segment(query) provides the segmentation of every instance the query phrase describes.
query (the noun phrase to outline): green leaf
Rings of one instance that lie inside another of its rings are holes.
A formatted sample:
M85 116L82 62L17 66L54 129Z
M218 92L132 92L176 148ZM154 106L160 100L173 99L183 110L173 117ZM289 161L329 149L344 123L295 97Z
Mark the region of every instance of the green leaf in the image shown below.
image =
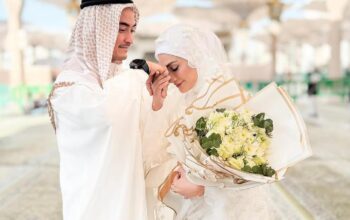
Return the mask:
M207 119L203 117L201 117L201 118L197 120L195 130L198 136L201 137L205 136L207 133L206 125L207 123Z
M213 155L218 157L219 155L216 149L214 148L209 148L211 149L207 149L206 151L208 155Z
M269 168L266 173L266 176L273 177L271 176L275 175L276 172L274 172L276 171L271 168Z
M272 135L273 127L273 121L270 119L264 119L265 117L265 113L259 113L258 115L252 116L252 118L254 125L261 128L265 128L265 131L268 136L270 136Z
M254 116L253 116L256 120L260 122L261 121L263 121L265 117L265 113L260 113L258 114Z
M226 109L224 108L219 108L221 109L216 109L216 112L218 112L222 113L226 111Z
M243 153L241 152L237 152L239 153L235 153L231 156L236 159L238 158L238 157L243 155ZM244 160L244 161L246 165L246 160Z
M219 148L222 142L221 137L219 134L214 133L209 136L210 137L205 137L205 136L200 139L200 143L203 149L205 149L208 155L210 155L219 156L216 148Z
M269 176L270 177L274 175L276 173L274 169L273 169L269 166L266 164L263 164L259 166L262 166L263 171L263 175L265 176Z
M265 113L259 113L259 114L252 116L253 121L254 125L258 127L263 128L264 119L265 115Z
M221 136L218 134L214 133L212 134L208 137L203 137L201 145L204 149L211 148L218 148L221 144L222 143Z
M261 166L257 165L256 165L252 167L252 172L256 174L263 174L263 170Z
M252 173L252 168L250 166L246 165L241 169L241 170L245 172Z
M250 173L258 174L271 177L272 176L275 174L275 170L270 167L266 164L260 164L262 165L258 165L251 167L248 165L246 165L240 170Z
M271 136L271 134L273 130L273 121L270 119L268 119L264 121L264 127L267 135Z

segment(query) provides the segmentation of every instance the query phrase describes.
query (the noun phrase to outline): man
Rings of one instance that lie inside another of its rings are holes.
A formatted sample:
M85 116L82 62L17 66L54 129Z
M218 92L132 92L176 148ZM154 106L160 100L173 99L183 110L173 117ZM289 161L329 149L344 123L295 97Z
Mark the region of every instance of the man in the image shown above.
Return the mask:
M138 18L138 12L131 0L82 0L81 11L73 32L69 48L69 56L62 71L58 77L48 101L51 120L56 132L60 156L60 181L63 203L63 216L65 220L136 220L147 219L144 176L142 159L140 122L142 118L142 112L150 111L146 106L151 106L148 93L145 86L146 76L144 72L136 70L122 70L121 63L127 56L128 49L133 42L133 34L135 30ZM164 69L152 63L149 68L152 76L156 71L165 73Z

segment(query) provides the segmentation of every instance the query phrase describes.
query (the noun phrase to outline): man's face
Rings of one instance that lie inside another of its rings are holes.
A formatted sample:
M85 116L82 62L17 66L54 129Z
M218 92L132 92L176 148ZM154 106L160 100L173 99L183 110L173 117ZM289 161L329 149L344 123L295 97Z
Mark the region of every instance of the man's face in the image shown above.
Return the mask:
M114 49L112 58L112 62L120 63L127 58L127 53L130 46L132 45L133 41L134 34L136 27L135 13L132 8L127 8L122 11L122 13L120 19L119 26L119 30Z

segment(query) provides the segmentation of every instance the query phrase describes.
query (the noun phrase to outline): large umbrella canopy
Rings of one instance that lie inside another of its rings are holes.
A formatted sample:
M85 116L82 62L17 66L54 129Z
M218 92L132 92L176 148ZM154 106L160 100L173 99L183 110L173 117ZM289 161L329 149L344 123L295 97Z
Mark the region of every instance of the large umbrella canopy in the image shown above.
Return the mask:
M343 37L344 40L350 41L350 20L345 20L343 23L342 29L343 33L342 37Z
M218 24L213 28L220 29L232 29L238 26L240 21L240 17L235 13L233 13L230 9L226 8L216 7L209 8L203 7L176 7L173 11L174 14L178 17L183 19L184 20L194 20L201 21L205 20L205 21L214 23Z
M238 26L240 20L238 16L230 10L222 8L194 7L190 7L178 6L173 9L171 13L167 13L155 14L155 15L146 17L140 20L139 26L137 32L138 36L156 37L167 28L174 24L183 23L188 24L199 27L205 27L215 32L219 35L223 36L231 32L234 28Z
M286 45L292 42L305 43L315 46L319 46L325 43L327 43L328 37L327 33L330 29L330 23L328 20L320 19L315 19L309 20L305 19L292 19L284 22L280 24L280 30L278 36L278 41L279 45ZM267 44L271 44L271 37L269 31L261 32L252 37Z
M327 19L332 20L343 20L347 10L348 12L349 4L349 0L336 0L338 1L330 0L321 0L323 1L318 0L314 0L307 4L303 7L304 10L308 10L320 12L324 13L327 17ZM321 13L320 16L322 16Z
M229 9L236 13L243 20L247 20L248 18L254 11L268 3L268 0L214 0L214 3L219 7L221 7Z
M58 33L52 33L46 32L39 30L28 30L27 33L27 39L28 45L33 46L41 46L47 49L53 49L57 50L62 51L62 52L66 50L68 40L68 36Z

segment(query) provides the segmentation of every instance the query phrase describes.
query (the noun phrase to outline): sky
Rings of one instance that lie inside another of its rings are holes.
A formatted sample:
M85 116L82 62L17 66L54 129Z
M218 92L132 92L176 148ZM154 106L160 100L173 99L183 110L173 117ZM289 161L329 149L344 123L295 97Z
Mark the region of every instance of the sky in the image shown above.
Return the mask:
M42 0L24 0L23 15L23 22L29 25L32 25L39 29L44 29L50 31L67 31L69 27L69 22L67 18L66 12L62 9L58 7L51 4L46 3ZM7 12L5 6L4 0L0 0L0 20L6 20Z
M62 9L56 6L47 3L43 0L24 0L23 17L23 21L27 24L36 28L54 32L69 31L69 23L66 12ZM193 6L210 8L213 4L211 0L177 0L176 6L190 7L194 7ZM0 0L0 21L6 20L7 14L4 3L4 0ZM284 3L292 3L301 6L311 0L283 0ZM287 16L293 17L298 16L297 10L290 12ZM162 16L157 18L164 18L162 14Z

